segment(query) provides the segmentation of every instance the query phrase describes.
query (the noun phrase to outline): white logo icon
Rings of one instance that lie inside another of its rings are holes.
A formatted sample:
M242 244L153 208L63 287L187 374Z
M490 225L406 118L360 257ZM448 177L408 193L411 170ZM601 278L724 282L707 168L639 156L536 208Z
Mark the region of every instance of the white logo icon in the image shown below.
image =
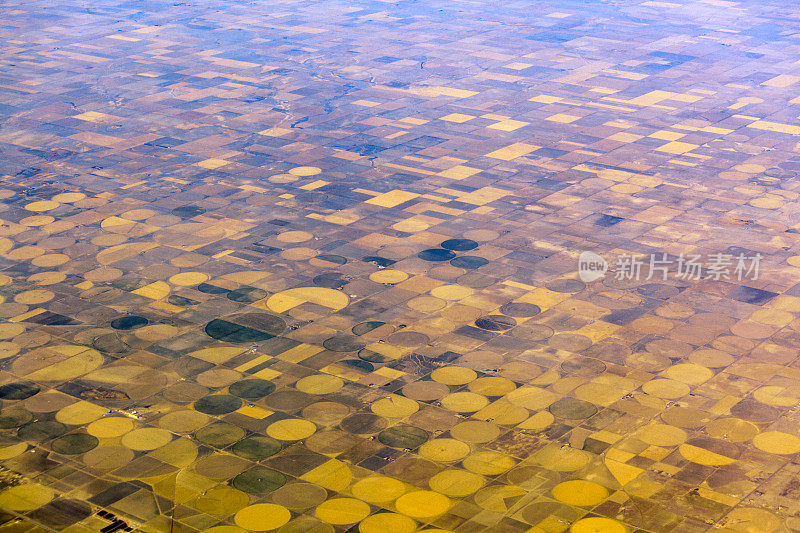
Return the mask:
M605 259L596 253L589 251L583 251L578 258L578 273L580 280L587 283L603 278L608 269L608 265Z

